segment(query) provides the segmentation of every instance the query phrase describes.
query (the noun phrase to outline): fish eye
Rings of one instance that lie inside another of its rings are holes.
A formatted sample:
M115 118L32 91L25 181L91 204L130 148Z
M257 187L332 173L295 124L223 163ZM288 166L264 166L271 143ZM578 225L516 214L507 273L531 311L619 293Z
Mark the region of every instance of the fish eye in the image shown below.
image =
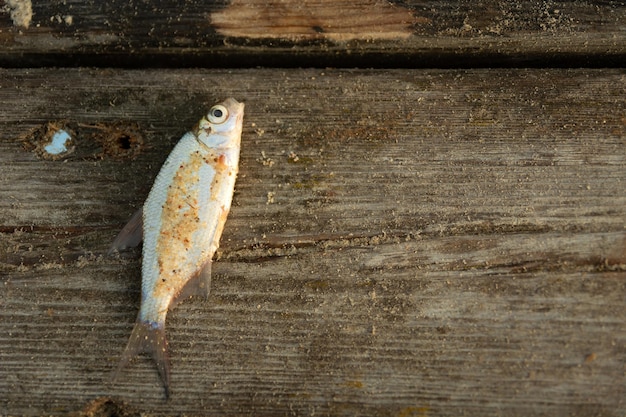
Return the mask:
M208 114L208 120L212 123L216 124L220 124L226 121L228 117L228 111L226 107L222 105L214 105L210 110Z

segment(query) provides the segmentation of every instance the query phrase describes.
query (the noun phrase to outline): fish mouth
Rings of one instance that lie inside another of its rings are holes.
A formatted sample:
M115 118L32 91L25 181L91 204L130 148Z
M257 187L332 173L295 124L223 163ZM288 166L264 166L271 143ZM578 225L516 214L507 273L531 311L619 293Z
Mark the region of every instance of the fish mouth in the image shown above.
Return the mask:
M222 104L228 108L229 110L232 109L237 115L238 119L242 117L243 115L245 104L243 103L238 102L236 99L232 98L227 98Z

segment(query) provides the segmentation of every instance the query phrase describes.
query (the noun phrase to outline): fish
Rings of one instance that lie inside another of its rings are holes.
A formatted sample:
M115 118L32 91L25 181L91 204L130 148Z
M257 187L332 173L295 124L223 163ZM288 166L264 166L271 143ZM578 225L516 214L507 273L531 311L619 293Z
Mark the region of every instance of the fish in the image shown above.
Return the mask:
M244 110L244 104L229 98L212 107L193 129L182 137L172 151L161 168L142 208L138 209L112 243L109 253L138 245L143 239L142 258L142 281L140 309L129 340L113 377L114 381L134 357L142 353L151 354L165 389L166 400L170 397L170 362L165 331L166 314L178 301L194 295L208 297L210 289L212 258L219 246L219 242L231 205L238 169Z

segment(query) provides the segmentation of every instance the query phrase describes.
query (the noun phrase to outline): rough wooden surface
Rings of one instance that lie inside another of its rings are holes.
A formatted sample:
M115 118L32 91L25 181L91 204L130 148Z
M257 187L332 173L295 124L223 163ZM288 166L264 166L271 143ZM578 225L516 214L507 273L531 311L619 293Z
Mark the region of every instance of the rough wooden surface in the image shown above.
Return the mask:
M0 415L44 415L83 411L86 415L179 414L236 415L378 415L386 416L457 415L624 415L626 411L626 252L626 147L625 78L622 70L538 70L476 71L202 70L141 71L48 69L0 70ZM155 367L147 358L135 361L116 385L106 382L127 341L138 308L140 281L138 250L107 258L105 251L118 230L144 199L156 173L172 146L211 104L229 95L246 102L240 179L216 264L211 299L186 301L169 314L167 330L173 359L172 400L166 403ZM50 122L61 123L76 132L75 151L63 160L44 160L31 145L38 128ZM103 138L92 131L136 124ZM119 145L119 153L104 152L106 142Z
M0 65L5 67L92 66L143 67L149 66L192 67L317 66L409 67L536 66L623 66L626 61L626 4L617 1L541 0L518 2L495 0L459 2L455 1L299 0L272 0L194 1L166 0L157 2L114 0L104 2L12 0L0 16Z

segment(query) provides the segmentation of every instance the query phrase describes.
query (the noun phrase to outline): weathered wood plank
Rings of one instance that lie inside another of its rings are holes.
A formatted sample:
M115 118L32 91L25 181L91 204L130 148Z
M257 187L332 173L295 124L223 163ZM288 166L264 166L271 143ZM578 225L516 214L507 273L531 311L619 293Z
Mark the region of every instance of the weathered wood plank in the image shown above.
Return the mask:
M131 2L116 0L104 2L13 0L12 4L31 5L32 13L8 7L0 18L0 65L27 67L58 66L195 66L207 67L278 66L448 67L499 66L623 66L626 56L626 6L621 2L542 1L511 2L492 0L477 2L438 1L314 0L267 1L263 0Z
M560 70L457 71L219 70L136 71L47 69L0 71L0 267L0 413L34 415L79 411L95 398L111 398L125 412L140 411L152 414L283 415L516 415L623 414L626 410L626 314L625 310L626 130L624 95L626 82L622 71ZM143 200L161 163L175 142L212 103L228 95L246 102L240 179L215 270L214 285L209 302L191 300L174 309L167 319L173 366L173 400L163 403L160 381L150 360L135 361L115 387L106 381L127 340L138 308L140 259L136 250L109 259L103 254L125 220ZM75 133L75 151L62 160L43 160L22 145L29 132L48 122L62 123ZM113 130L108 142L120 145L120 155L103 152L101 130L138 123L134 132ZM123 159L133 134L142 136L135 159Z

